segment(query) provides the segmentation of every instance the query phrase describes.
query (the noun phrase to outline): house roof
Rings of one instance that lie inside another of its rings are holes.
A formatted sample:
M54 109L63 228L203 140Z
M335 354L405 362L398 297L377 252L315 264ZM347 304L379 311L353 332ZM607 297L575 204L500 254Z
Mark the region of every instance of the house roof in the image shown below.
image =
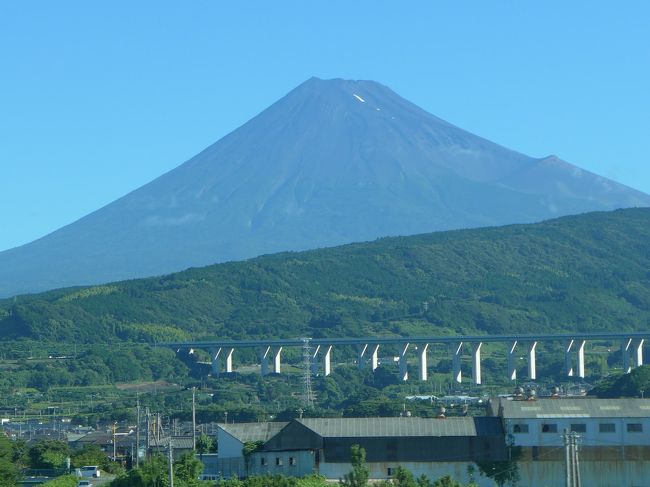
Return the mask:
M435 418L405 417L391 417L387 418L305 418L295 420L323 438L334 437L338 438L371 437L414 437L431 436L435 437L488 436L494 436L502 434L501 425L498 418L479 417L451 417L443 419Z
M590 417L597 418L633 418L650 417L650 399L613 399L579 398L538 399L534 401L522 401L500 398L498 404L493 404L493 411L506 419L511 418L586 418Z
M243 443L253 441L267 441L278 433L283 428L289 423L285 422L260 422L258 423L245 423L219 424L218 427Z
M102 445L112 443L112 433L108 433L103 431L94 431L80 437L76 438L73 442L80 445L89 444L93 444Z
M94 444L100 446L112 445L113 441L113 434L102 431L95 431L88 434L73 439L69 437L69 442L81 447L86 444ZM130 433L118 433L115 438L116 444L119 445L130 445L134 440L136 434Z

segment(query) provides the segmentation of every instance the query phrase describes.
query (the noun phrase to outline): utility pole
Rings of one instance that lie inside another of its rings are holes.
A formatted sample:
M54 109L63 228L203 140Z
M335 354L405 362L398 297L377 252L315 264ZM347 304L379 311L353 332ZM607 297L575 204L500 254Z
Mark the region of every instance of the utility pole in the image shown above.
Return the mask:
M581 487L581 483L579 463L578 446L578 438L579 438L577 434L573 433L572 436L573 456L573 460L574 474L575 484L574 482L575 487Z
M136 450L135 463L137 469L139 466L139 461L140 439L140 410L139 393L137 396L137 416L136 439Z
M195 397L196 387L192 387L192 430L193 448L194 452L196 449L196 422Z
M115 422L112 429L113 431L113 460L115 463L116 459L116 436L117 422Z
M566 487L581 487L581 483L577 440L579 436L574 432L570 432L565 428L563 436L565 452L565 470L566 478L565 483Z
M171 434L169 438L168 449L169 473L169 487L174 487L173 466L173 450L172 439Z
M146 411L147 424L146 431L146 444L147 456L149 455L150 447L150 436L151 438L150 429L150 420L151 422L149 409L147 406Z
M565 487L573 487L572 483L571 460L571 454L569 442L569 430L565 428L563 435L563 439L565 454Z

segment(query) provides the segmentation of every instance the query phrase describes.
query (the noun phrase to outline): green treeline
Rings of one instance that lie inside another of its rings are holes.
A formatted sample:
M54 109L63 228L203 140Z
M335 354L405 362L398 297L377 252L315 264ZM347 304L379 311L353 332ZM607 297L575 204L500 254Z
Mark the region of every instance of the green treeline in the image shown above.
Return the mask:
M126 281L100 286L57 290L0 301L0 335L3 339L55 341L61 343L90 343L122 341L155 343L188 339L368 335L431 335L457 333L559 332L571 329L597 331L648 328L650 316L650 209L632 209L567 217L536 224L446 232L380 240L314 251L276 254L245 261L193 269L161 277Z
M42 439L29 444L23 440L9 440L4 432L0 431L0 487L13 487L17 485L23 474L23 470L28 469L46 470L61 473L66 471L67 459L70 458L72 469L86 465L99 465L104 472L118 474L124 471L123 467L118 463L110 461L105 452L95 445L86 445L78 450L72 450L65 440ZM70 475L65 475L45 484L52 487L59 487L76 486L78 480Z

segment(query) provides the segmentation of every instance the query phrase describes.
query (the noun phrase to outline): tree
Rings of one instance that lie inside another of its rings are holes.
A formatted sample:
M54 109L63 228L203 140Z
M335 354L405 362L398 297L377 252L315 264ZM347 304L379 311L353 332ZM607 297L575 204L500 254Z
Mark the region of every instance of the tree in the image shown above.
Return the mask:
M106 470L106 463L108 463L108 458L105 452L104 453L98 445L88 444L83 446L80 450L74 452L71 457L71 462L73 467L79 467L85 465L98 465L102 467L102 469Z
M418 484L415 480L413 475L410 471L403 467L399 466L396 470L393 480L393 485L397 487L418 487Z
M264 443L263 441L249 441L244 443L244 448L243 446L242 452L245 462L246 471L249 472L251 458L253 453L261 449Z
M432 483L430 479L424 474L421 474L419 478L418 476L417 482L417 486L420 487L432 487Z
M519 472L517 462L517 460L520 454L519 451L515 450L512 452L513 460L509 461L487 462L477 462L477 465L481 474L494 480L497 486L502 487L507 484L510 485L515 485L519 480Z
M11 440L11 444L13 451L12 463L16 466L17 470L18 469L26 468L29 464L29 448L25 440L19 439Z
M450 475L446 475L446 476L440 478L433 483L433 487L464 487L459 482L454 480Z
M168 463L167 458L163 455L154 455L150 460L142 464L140 468L134 469L125 474L121 475L110 483L111 487L168 487Z
M613 375L603 380L592 389L588 394L603 398L634 397L639 397L650 396L650 366L646 366L635 367L629 374Z
M366 487L368 484L369 474L369 470L366 465L366 454L365 449L356 444L351 446L351 455L352 471L345 475L343 480L342 478L339 483L344 486L351 487Z
M66 442L59 440L44 439L39 441L29 449L30 467L38 469L55 469L65 467L66 461L70 454L70 450Z
M13 462L14 452L11 442L2 431L0 433L0 485L10 487L16 486L19 476L18 471Z
M219 480L216 484L217 487L246 487L245 482L237 478L234 478L230 479L223 479Z
M197 459L193 453L185 453L179 460L174 463L175 480L178 479L179 483L187 487L194 487L200 485L199 477L204 468L203 463Z
M208 452L212 450L214 441L209 436L202 432L196 442L196 450L199 454L201 459L203 454Z

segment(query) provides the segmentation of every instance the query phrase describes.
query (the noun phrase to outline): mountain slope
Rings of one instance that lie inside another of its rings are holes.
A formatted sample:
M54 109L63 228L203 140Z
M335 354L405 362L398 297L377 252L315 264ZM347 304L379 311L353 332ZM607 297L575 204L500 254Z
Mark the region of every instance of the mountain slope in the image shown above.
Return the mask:
M634 206L650 206L650 196L579 169L554 157L532 159L471 134L429 114L378 83L368 81L322 80L312 78L238 129L177 168L107 206L35 242L0 253L0 296L78 284L86 284L165 273L193 266L248 258L266 253L322 247L392 235L408 235L432 231L534 221L561 215Z
M431 335L455 333L510 333L625 330L644 330L650 325L650 209L630 209L566 217L541 223L390 238L322 250L264 256L245 262L226 263L160 277L129 281L87 288L65 289L0 301L0 336L4 339L28 338L72 343L108 341L115 339L149 342L186 339L370 335Z

